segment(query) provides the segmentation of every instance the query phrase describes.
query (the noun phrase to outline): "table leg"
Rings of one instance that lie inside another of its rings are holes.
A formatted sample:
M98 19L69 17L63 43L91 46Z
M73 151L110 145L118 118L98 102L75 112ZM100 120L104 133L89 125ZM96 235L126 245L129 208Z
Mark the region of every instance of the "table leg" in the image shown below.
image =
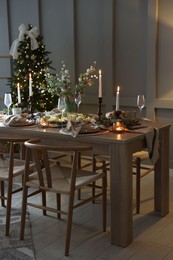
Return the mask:
M155 176L154 180L155 184L154 195L155 201L154 208L155 206L155 211L158 211L162 217L168 214L169 212L169 143L170 127L166 127L162 129L160 129L160 134L159 132L160 137L160 141L159 158L155 166Z
M132 207L132 155L130 151L131 150L129 144L112 144L110 147L110 163L111 179L110 183L111 189L111 240L112 244L118 245L124 247L128 246L132 242L133 238Z

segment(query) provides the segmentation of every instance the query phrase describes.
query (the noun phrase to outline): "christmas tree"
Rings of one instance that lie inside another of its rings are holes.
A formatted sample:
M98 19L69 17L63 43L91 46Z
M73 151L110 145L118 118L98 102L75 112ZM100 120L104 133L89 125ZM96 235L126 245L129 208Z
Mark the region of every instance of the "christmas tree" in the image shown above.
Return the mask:
M57 106L57 96L50 93L46 90L47 83L45 79L45 73L48 68L51 68L51 62L48 56L51 52L46 51L45 46L43 43L43 37L39 35L38 29L29 24L26 31L25 25L22 24L19 28L20 31L19 38L13 42L10 53L13 57L13 64L12 77L10 80L10 85L13 103L24 108L29 108L29 78L32 79L32 98L34 109L34 111L38 111L42 112L51 110ZM20 102L18 99L17 85L20 92L21 100Z

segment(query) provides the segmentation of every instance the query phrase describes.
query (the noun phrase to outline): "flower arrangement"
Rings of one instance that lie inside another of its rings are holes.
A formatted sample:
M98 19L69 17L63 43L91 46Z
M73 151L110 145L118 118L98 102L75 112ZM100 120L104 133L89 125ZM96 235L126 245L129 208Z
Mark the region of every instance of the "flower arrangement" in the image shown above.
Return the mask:
M94 79L99 78L95 75L96 67L95 69L96 62L94 62L94 65L89 67L86 71L86 72L80 74L78 80L77 84L72 84L70 77L69 70L66 69L66 66L62 60L62 66L60 71L59 74L53 75L49 73L49 69L46 73L45 76L46 81L48 85L47 88L48 92L53 93L51 94L56 94L60 97L75 97L78 93L82 94L84 93L84 89L88 86L92 86L94 83Z

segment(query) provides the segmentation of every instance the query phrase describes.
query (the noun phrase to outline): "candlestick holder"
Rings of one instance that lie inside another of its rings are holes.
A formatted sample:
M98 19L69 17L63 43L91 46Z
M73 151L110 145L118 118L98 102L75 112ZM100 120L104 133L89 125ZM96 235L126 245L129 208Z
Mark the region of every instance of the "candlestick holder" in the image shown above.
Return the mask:
M121 110L115 110L114 113L116 119L120 119L119 118L122 112Z
M34 100L33 96L30 96L29 99L29 117L30 119L34 119Z
M97 115L99 116L99 120L102 115L102 101L103 101L102 97L99 97L98 100L98 108Z

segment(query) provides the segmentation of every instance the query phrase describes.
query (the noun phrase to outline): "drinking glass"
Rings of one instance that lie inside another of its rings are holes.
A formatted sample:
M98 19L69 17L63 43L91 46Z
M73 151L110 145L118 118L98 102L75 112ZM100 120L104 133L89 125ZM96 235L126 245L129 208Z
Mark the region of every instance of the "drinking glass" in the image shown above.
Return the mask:
M12 103L12 98L11 93L5 93L4 98L4 103L5 105L8 109L8 116L9 114L9 109Z
M78 114L79 112L79 107L81 103L82 99L81 101L81 94L80 93L76 93L75 96L75 102L77 106L78 110Z
M63 117L63 114L66 108L66 103L63 97L59 97L58 102L58 108L61 112Z
M143 107L144 109L145 103L145 99L144 95L137 95L137 107L139 108L140 112L141 114L142 112Z

